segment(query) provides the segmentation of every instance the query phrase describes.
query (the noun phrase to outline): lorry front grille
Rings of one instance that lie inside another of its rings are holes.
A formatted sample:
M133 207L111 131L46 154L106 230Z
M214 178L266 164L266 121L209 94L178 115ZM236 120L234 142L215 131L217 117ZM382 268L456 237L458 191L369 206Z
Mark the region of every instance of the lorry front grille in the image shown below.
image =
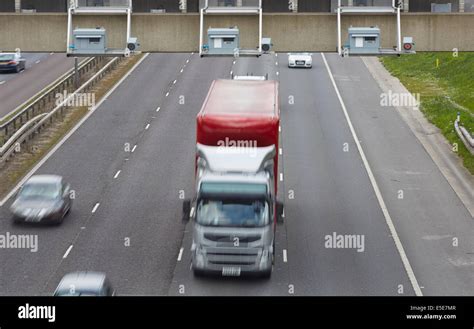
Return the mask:
M259 250L251 248L207 248L206 252L209 263L217 265L254 265L256 262L259 254Z
M219 234L205 233L204 236L205 239L215 242L226 243L232 243L234 242L234 238L237 237L239 241L239 243L251 243L260 240L261 236L260 235L238 236L231 236L228 234Z
M218 257L209 257L208 261L212 264L217 265L254 265L256 262L256 258L254 257L251 258L247 257L246 258L240 257L231 258L227 256L220 256Z

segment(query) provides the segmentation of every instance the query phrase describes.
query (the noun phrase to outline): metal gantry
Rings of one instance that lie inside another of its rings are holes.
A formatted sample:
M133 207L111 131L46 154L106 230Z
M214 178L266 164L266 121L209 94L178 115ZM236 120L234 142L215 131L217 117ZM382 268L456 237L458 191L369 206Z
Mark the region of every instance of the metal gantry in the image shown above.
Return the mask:
M204 31L204 20L206 15L258 15L259 19L259 29L258 33L259 37L257 54L262 54L262 40L263 36L262 32L263 26L263 19L262 0L200 0L200 24L199 47L199 53L201 57L203 55Z
M126 46L131 38L131 24L132 4L132 0L108 0L105 4L103 1L93 0L70 0L69 4L68 13L67 38L67 56L77 56L71 52L72 46L71 42L72 32L72 21L74 15L127 15L126 42ZM112 51L107 55L126 55L127 51L127 47L122 51Z
M337 17L338 48L339 55L343 55L342 41L341 20L341 16L344 14L395 14L397 18L397 46L396 53L402 53L401 21L401 2L396 0L392 0L391 6L342 6L342 0L338 0Z

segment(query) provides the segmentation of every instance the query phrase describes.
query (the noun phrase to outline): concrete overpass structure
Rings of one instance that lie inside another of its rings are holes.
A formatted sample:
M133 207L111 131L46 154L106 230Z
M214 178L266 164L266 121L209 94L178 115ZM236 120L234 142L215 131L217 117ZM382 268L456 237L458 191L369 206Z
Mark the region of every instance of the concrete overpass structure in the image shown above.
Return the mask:
M337 15L330 13L263 13L263 34L272 38L275 51L336 51L337 41ZM403 36L413 36L418 51L450 51L454 48L464 51L474 51L474 13L444 13L440 14L424 13L403 13L401 17ZM48 51L62 52L66 51L67 28L67 13L37 13L33 14L15 13L0 13L0 49L4 51L20 48L24 51ZM199 13L173 14L133 13L132 18L132 29L141 42L142 50L156 52L197 51L199 46ZM257 44L258 17L248 16L209 16L204 27L240 26L243 47L252 47ZM75 17L73 25L88 27L103 26L108 30L109 47L122 47L126 28L126 20L117 16L83 16ZM343 22L342 31L346 31L349 26L363 26L378 25L382 31L384 47L391 47L396 39L396 26L394 16L380 15L346 15Z
M262 3L264 12L334 12L337 6L337 0L263 0ZM66 12L69 0L2 0L0 3L0 12L17 12L26 11L49 12ZM134 0L133 8L135 12L148 12L152 11L177 12L198 12L199 4L199 0ZM451 3L451 12L467 12L474 11L474 0L400 0L402 3L402 9L406 12L431 12L431 3L440 4L444 4ZM344 5L352 6L389 5L392 0L343 0ZM106 3L111 0L86 0L95 5L102 3ZM242 0L222 0L221 2L225 4L232 2L238 3Z

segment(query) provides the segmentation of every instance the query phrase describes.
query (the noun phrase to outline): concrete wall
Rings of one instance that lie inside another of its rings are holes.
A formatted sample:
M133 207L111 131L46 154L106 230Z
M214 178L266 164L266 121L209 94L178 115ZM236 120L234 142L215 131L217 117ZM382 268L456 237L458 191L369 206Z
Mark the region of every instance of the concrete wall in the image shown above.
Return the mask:
M324 13L300 14L264 14L264 36L271 36L277 51L335 51L337 38L336 25L336 15ZM449 51L456 47L461 51L474 51L474 13L433 14L425 13L408 13L402 15L402 35L414 36L418 51ZM25 51L66 51L66 36L67 18L66 14L6 14L0 14L0 50L12 50L18 47ZM194 51L198 49L199 27L199 16L195 14L134 14L132 21L132 35L138 37L144 51L165 51L169 52ZM126 16L75 16L73 26L86 27L104 26L108 32L109 48L125 48ZM242 48L255 48L257 44L258 18L251 16L208 16L205 22L206 27L226 27L236 25L241 29ZM369 16L343 16L343 32L350 26L364 26L377 25L381 27L384 47L392 47L396 41L396 20L394 16L373 15Z

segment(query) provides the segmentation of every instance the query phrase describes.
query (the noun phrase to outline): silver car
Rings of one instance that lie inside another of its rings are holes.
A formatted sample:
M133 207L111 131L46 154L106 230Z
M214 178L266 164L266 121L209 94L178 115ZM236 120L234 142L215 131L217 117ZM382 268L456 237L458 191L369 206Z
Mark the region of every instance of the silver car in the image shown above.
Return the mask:
M35 175L30 178L21 188L17 195L16 199L10 207L13 217L14 222L29 222L33 223L46 222L58 224L62 223L65 216L70 212L72 204L72 199L70 193L70 184L66 183L62 177L54 175Z
M53 296L115 296L115 291L110 282L104 273L85 271L80 271L67 274L63 277L55 291Z

